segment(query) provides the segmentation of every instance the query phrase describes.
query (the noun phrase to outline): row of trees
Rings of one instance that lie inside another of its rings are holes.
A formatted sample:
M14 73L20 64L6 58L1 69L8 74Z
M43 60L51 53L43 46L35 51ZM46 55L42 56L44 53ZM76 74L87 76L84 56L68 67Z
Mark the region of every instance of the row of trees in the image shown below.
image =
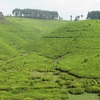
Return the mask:
M52 20L57 19L61 20L64 19L60 17L58 13L59 12L53 11L47 11L43 10L31 9L19 9L17 8L13 10L12 13L13 14L15 15L13 16L20 17L30 18L39 19L48 19ZM88 11L87 18L88 19L100 19L100 11L90 11L89 13ZM79 19L83 17L83 15L81 15L79 17L79 15L75 17L74 21L76 21L81 20ZM3 14L4 13L0 12L0 19L3 19ZM72 14L70 17L70 21L72 21L72 16L73 18Z
M90 11L89 13L88 11L87 18L88 19L100 19L100 11ZM79 17L79 15L75 17L74 21L76 21L81 20L79 19L83 17L83 15L81 15ZM72 21L72 14L70 17L70 21Z
M13 14L17 17L23 17L28 18L41 19L57 19L59 16L58 12L54 11L47 11L43 10L31 9L19 9L17 8L13 10L12 13Z
M79 15L75 17L74 21L76 21L80 20L81 17L82 19L83 15ZM72 15L70 15L70 21L72 21Z
M100 19L100 11L90 11L92 12L88 12L87 17L87 19Z

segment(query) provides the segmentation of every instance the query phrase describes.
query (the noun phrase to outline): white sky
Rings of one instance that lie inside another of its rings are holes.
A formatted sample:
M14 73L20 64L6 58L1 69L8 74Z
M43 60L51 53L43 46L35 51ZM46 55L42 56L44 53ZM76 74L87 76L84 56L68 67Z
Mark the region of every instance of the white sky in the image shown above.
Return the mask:
M21 9L26 8L39 9L43 10L58 11L59 15L65 19L69 20L70 17L68 16L73 15L73 20L75 16L79 15L83 15L84 17L85 18L86 18L88 11L96 10L100 10L100 0L0 0L0 11L2 11L5 15L10 14L11 14L13 9L16 8L23 8Z

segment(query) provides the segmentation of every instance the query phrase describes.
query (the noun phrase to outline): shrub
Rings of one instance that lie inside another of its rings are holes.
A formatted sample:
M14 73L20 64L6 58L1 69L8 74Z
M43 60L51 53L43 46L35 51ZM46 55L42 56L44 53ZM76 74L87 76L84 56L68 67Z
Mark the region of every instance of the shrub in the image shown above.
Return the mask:
M44 76L43 78L42 76L42 81L51 81L52 79L52 77L48 76Z
M65 80L60 79L56 81L60 86L66 85L64 84L66 83Z
M61 89L60 92L62 94L68 94L68 93L67 89Z
M84 89L79 87L80 88L73 88L69 89L69 93L72 94L76 95L75 94L77 95L82 94L84 93Z
M70 85L72 82L72 80L66 80L65 84L68 85Z
M96 86L90 86L88 87L84 90L88 93L99 93L100 91L100 87Z
M61 73L59 71L55 71L54 74L55 75L59 75Z
M0 91L11 91L13 89L10 87L2 87L1 86Z
M83 87L83 84L79 82L76 81L74 82L75 81L71 82L72 83L68 85L67 88L72 88Z

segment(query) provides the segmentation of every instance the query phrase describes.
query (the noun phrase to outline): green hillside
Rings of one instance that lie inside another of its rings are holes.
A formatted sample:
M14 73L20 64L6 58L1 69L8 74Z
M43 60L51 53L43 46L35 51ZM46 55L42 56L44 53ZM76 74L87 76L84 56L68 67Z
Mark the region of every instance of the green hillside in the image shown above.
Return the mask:
M70 98L68 100L75 99L79 96L72 96L70 94L78 95L81 94L84 94L78 98L83 98L84 95L87 95L85 99L89 100L88 97L92 98L93 96L86 93L100 93L100 73L99 75L100 67L100 41L99 37L100 37L100 20L89 20L83 21L73 22L58 20L40 20L23 18L9 17L2 20L0 20L0 76L0 100L67 100L68 97ZM99 100L98 96L94 94L95 100Z
M43 36L42 35L46 34L59 27L65 24L67 22L63 21L58 21L54 20L56 21L44 20L37 20L27 19L19 18L15 18L11 17L13 18L6 18L5 20L1 20L0 23L0 47L1 47L0 51L1 55L0 56L5 58L6 57L7 59L7 55L10 56L19 55L17 54L26 53L30 52L27 50L28 48L27 46L31 45L30 49L33 50L36 43L37 42L41 39L39 38Z
M54 58L61 58L60 62L59 60L58 68L60 68L69 72L70 73L77 75L75 76L90 78L100 78L100 72L99 74L100 64L100 21L93 20L90 20L86 21L82 21L71 23L53 32L52 32L43 38L47 39L46 43L49 42L48 45L52 39L53 42L52 47L50 51L51 51L52 55L49 56L52 56ZM52 50L57 49L54 51ZM57 54L58 52L58 56Z
M63 70L65 70L69 72L70 73L74 74L79 77L91 78L100 78L99 70L97 69L100 69L99 64L100 66L100 49L99 51L100 43L100 39L99 41L100 33L100 21L96 20L88 20L86 21L82 21L70 23L69 24L54 31L44 36L43 37L41 40L42 42L38 44L41 46L37 47L39 51L43 53L41 54L52 59L60 59L59 63L57 67ZM46 49L47 48L49 49ZM90 69L92 70L89 70Z
M0 73L0 100L25 100L23 99L30 100L37 100L45 98L49 98L53 99L55 97L56 99L59 98L61 99L63 95L65 95L67 98L66 92L67 94L67 90L65 90L61 89L59 93L59 89L59 85L55 82L56 80L56 76L53 75L54 69L54 62L53 60L41 55L37 48L38 44L41 43L41 39L43 36L64 25L68 22L64 21L52 20L37 20L21 18L16 18L10 17L12 18L5 18L5 20L1 20L0 23ZM61 94L62 92L65 91L65 94ZM50 78L54 76L54 79ZM58 94L60 94L60 95L58 97ZM43 91L42 93L40 92ZM57 97L54 96L56 95Z

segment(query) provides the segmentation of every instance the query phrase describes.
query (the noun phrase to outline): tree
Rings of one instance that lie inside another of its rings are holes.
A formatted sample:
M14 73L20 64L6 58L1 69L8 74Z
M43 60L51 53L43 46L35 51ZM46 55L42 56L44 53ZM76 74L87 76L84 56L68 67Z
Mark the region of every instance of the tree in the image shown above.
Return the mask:
M76 21L80 20L80 16L79 15L75 17L75 21Z
M77 16L76 16L74 21L76 21L80 20L83 16L84 15L79 15ZM71 17L71 16L70 15L70 17Z
M13 14L17 17L18 16L20 16L21 10L17 8L13 10L12 13Z
M59 20L63 20L63 18L59 16Z
M0 12L0 19L3 19L3 14L4 13Z
M100 11L90 11L92 12L88 12L87 17L87 19L100 19Z
M49 11L34 9L19 9L17 8L13 10L12 13L17 17L23 17L28 18L41 19L51 19L49 20L53 19L51 20L57 19L59 15L58 12L54 11Z
M80 20L80 16L78 14L77 19L78 20Z
M83 17L83 15L80 16Z
M70 21L72 21L72 15L70 15Z

